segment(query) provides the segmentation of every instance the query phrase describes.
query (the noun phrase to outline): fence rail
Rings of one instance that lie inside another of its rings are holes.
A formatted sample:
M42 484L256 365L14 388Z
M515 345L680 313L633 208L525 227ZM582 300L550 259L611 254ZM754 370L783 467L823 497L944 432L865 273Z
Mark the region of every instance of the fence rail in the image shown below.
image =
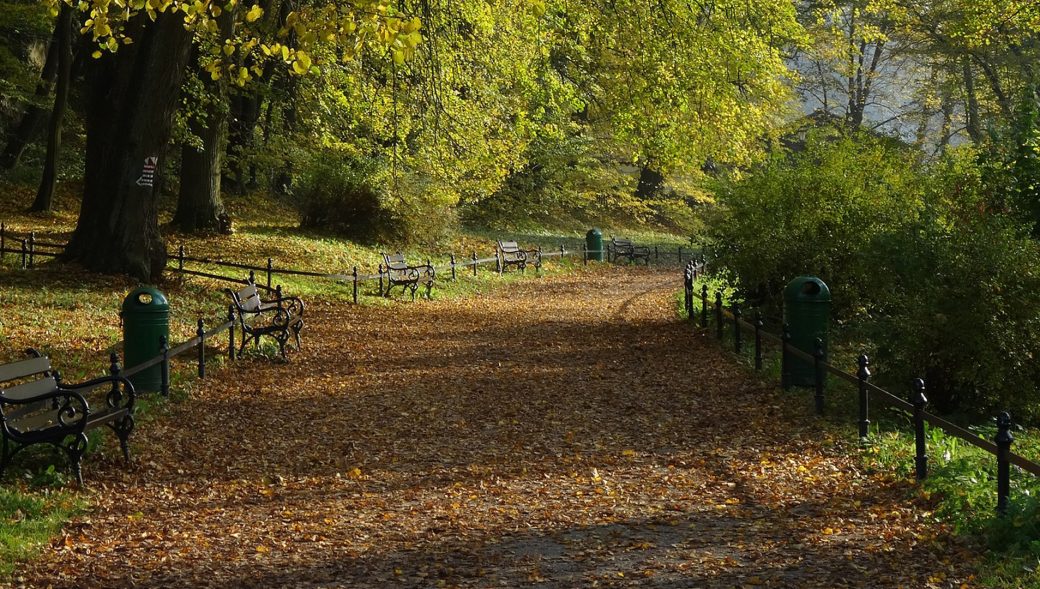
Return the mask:
M1009 465L1014 465L1031 474L1040 477L1040 465L1009 450L1014 437L1010 433L1012 423L1009 413L1003 411L996 419L998 431L994 441L990 441L948 420L924 410L927 401L924 395L925 382L919 378L915 382L908 401L870 382L869 358L862 354L857 361L858 369L854 375L827 362L822 342L818 339L812 352L800 349L789 341L788 327L784 324L781 336L764 331L760 312L755 312L755 320L751 322L743 319L744 311L735 303L728 309L724 308L721 291L716 292L713 302L709 301L707 285L702 285L700 293L695 292L694 283L707 270L703 260L690 262L684 269L684 305L689 321L706 330L714 320L717 338L722 342L726 326L731 324L735 353L743 353L743 334L753 333L755 369L762 369L763 340L780 346L783 375L787 373L787 363L796 358L813 364L816 412L821 415L824 410L824 375L829 374L856 386L859 392L859 432L861 439L866 440L869 433L869 406L871 397L884 406L910 412L914 420L916 477L921 480L927 477L927 441L924 435L924 424L926 423L997 457L997 509L999 514L1005 514L1009 505ZM700 309L699 323L695 302L699 295Z

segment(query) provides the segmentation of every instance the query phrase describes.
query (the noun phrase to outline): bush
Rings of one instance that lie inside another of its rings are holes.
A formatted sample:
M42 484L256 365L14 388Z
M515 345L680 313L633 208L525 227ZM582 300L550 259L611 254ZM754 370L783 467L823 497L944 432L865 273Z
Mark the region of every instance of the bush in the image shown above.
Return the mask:
M716 195L718 205L707 220L707 232L714 251L734 273L747 299L779 310L782 291L787 282L799 275L812 274L824 280L835 294L834 313L845 320L865 311L867 301L876 302L880 277L871 259L875 241L888 232L896 231L914 221L922 207L920 190L916 181L914 153L887 140L861 136L850 137L817 131L808 137L804 151L790 155L778 153L744 177L731 177L721 182Z
M991 206L1002 195L988 193L975 152L965 150L934 166L922 180L928 188L924 213L903 231L892 231L876 244L874 267L887 275L884 313L875 315L866 330L877 347L876 357L885 370L904 379L922 375L928 384L929 398L941 410L991 411L997 409L1011 409L1019 421L1040 418L1040 366L1032 360L1040 355L1040 247L1030 236L1028 224Z
M914 154L872 137L815 137L809 139L805 151L789 157L777 156L742 179L725 182L719 190L719 206L709 224L715 247L746 297L779 308L783 285L799 274L815 274L829 284L834 297L833 311L845 338L865 346L882 381L901 391L912 377L925 377L930 402L941 411L962 411L988 415L996 409L1011 409L1018 421L1040 420L1040 305L1040 246L1029 236L1031 225L1001 203L1007 202L1006 184L989 184L989 165L972 150L961 150L930 166L916 164Z
M291 192L301 215L301 224L303 228L329 231L365 243L401 240L404 236L404 230L397 217L385 207L380 177L380 166L377 160L348 156L329 149L308 158Z

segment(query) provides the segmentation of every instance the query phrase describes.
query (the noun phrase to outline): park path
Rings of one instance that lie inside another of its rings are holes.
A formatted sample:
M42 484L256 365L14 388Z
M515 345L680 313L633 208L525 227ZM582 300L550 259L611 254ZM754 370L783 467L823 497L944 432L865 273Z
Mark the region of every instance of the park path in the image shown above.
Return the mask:
M607 267L569 275L526 279L470 299L360 307L311 301L304 349L287 364L247 358L194 385L188 400L161 405L135 431L136 470L125 474L111 448L85 462L93 510L71 523L60 538L16 573L15 584L36 587L662 587L973 587L974 546L959 543L928 518L928 506L908 499L907 483L860 472L853 447L820 432L801 404L752 378L711 341L675 319L678 272Z

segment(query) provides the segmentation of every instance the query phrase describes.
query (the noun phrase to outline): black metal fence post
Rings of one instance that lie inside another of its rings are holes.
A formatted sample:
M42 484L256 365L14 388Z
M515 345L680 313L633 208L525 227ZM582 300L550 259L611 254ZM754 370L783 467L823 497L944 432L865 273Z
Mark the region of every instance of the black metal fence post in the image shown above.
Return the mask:
M654 248L654 256L655 262L660 260L659 259L659 249L657 245L655 245Z
M266 274L266 283L269 290L272 283L273 261L270 257L267 259Z
M28 240L29 249L29 253L28 266L30 269L34 268L35 248L35 232L30 232Z
M998 449L997 454L997 482L998 486L997 511L999 515L1006 515L1009 506L1010 484L1010 448L1014 439L1010 431L1011 425L1011 415L1006 411L1000 413L996 419L998 430L995 440Z
M563 260L566 254L566 252L564 244L561 244L559 250L560 248L560 257L561 261ZM541 255L541 245L537 246L538 250L539 256Z
M25 239L21 239L21 268L26 270L27 266L27 260L28 254L27 247L27 243Z
M456 259L454 253L450 253L450 258L451 280L453 282L457 281L456 272Z
M255 284L256 282L254 270L250 270L248 279L250 284L256 285Z
M815 408L817 415L823 415L825 402L824 395L824 378L825 372L824 363L826 359L823 342L821 338L817 338L814 343L813 359L814 365L814 392Z
M197 327L196 334L199 339L198 348L198 376L201 380L205 378L205 337L204 320L200 317L197 322Z
M185 249L183 244L181 244L178 249L178 267L179 271L184 269L184 257Z
M355 305L358 304L358 292L359 288L358 279L358 267L353 265L352 272L352 278L353 282L352 287L352 292L353 302Z
M688 315L688 319L692 321L694 317L693 312L693 281L691 268L688 265L684 270L684 308Z
M677 253L680 265L683 261L683 257L682 246L678 246Z
M925 381L919 378L913 381L910 399L913 409L913 413L915 436L915 463L917 480L924 480L927 476L927 462L924 417L924 408L927 402L925 394Z
M168 397L170 392L169 348L167 338L165 335L160 336L161 372L161 387L160 392L164 397Z
M790 378L789 371L791 367L791 356L788 348L791 344L792 336L790 332L790 326L785 322L782 327L781 340L781 387L785 390L790 389Z
M859 392L859 435L861 442L867 442L869 434L869 394L867 384L871 374L869 367L870 362L867 355L861 354L858 359L858 369L857 373Z
M723 312L723 304L721 291L716 291L715 298L715 304L716 326L717 338L722 341L723 338L724 331Z
M473 251L471 256L472 260L472 264L473 268L472 267L473 276L476 277L477 275L477 255L475 251Z
M498 249L496 247L495 256L496 268L496 272L501 275L503 271L503 264L501 255Z
M581 246L582 250L583 265L587 267L588 261L588 254L587 245L583 243Z
M734 350L736 354L742 354L742 335L741 322L742 312L738 303L734 301L732 308L734 331Z
M762 370L763 366L762 341L761 335L764 324L760 310L756 310L755 314L754 325L755 329L754 333L755 341L754 362L756 370Z
M229 331L228 354L229 361L235 360L235 308L233 304L230 304L228 308L228 314L227 319L230 324Z
M702 285L701 299L702 305L701 321L700 324L701 328L707 328L708 324L708 285Z
M383 287L384 283L383 278L383 265L379 263L378 268L379 283L378 287L379 289L378 296L383 296Z

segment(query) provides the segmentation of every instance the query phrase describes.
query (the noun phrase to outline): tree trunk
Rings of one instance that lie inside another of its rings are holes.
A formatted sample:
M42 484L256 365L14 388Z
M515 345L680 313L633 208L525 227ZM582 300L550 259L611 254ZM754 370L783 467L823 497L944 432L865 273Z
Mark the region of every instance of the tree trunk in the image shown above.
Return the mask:
M4 150L0 157L0 168L7 169L13 168L17 163L45 115L45 109L38 104L50 95L57 71L57 49L60 25L60 18L49 43L47 54L35 92L35 101L29 104L18 125L10 135Z
M228 82L225 75L216 80L203 79L203 85L206 91L200 113L190 119L191 132L201 140L201 150L186 143L182 146L181 171L177 211L173 221L182 231L189 232L222 228L221 217L226 214L221 198L221 182L223 162L228 136ZM231 39L235 31L236 7L222 12L217 20L221 41Z
M962 58L962 71L967 104L966 105L966 114L967 116L966 129L973 142L977 144L981 141L981 130L979 120L979 105L974 84L974 80L973 73L970 62L967 58Z
M652 168L648 165L644 165L640 171L640 175L636 191L636 195L641 198L650 198L659 195L664 185L664 176L658 171Z
M202 148L198 149L186 143L182 146L180 184L177 209L173 222L181 231L190 232L219 228L219 217L225 212L221 197L221 176L223 156L227 135L227 116L223 104L209 103L206 109L206 122L192 121L192 132L202 140Z
M58 67L54 104L51 115L47 139L47 150L42 177L31 211L50 211L56 185L58 160L61 147L63 119L67 104L71 82L73 57L72 50L72 32L73 10L68 4L62 3L57 20L55 34L58 38L58 43L56 48Z
M96 271L128 274L143 280L159 280L166 263L166 250L158 229L158 189L164 150L169 140L180 88L191 47L191 33L185 29L181 14L162 13L154 24L142 13L127 26L135 42L93 62L88 82L90 95L86 112L87 141L84 195L77 226L64 256Z

